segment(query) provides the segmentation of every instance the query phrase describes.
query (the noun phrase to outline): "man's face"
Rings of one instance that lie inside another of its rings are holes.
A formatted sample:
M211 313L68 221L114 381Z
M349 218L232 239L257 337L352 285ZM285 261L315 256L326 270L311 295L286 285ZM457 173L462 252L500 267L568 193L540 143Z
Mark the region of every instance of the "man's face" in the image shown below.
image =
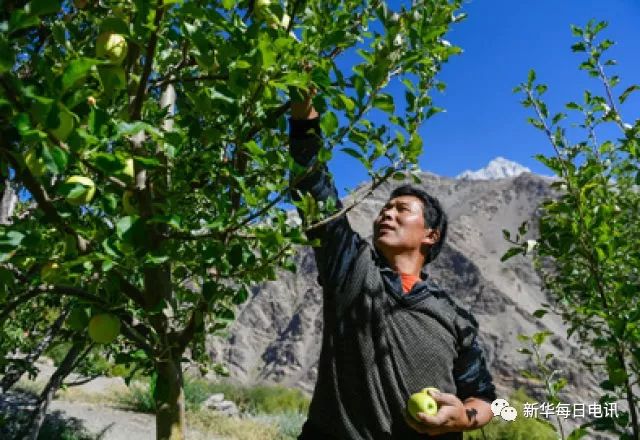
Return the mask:
M418 197L406 195L397 197L388 201L374 221L374 243L386 256L393 253L416 249L420 249L425 244L433 244L433 240L428 236L425 227L422 202Z

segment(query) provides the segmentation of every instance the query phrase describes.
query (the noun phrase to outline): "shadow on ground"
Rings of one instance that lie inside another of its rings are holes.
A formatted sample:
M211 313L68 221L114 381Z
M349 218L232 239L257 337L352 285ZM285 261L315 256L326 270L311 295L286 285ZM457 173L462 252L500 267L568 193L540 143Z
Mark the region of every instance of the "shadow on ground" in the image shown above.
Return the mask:
M0 395L0 438L9 440L13 439L18 440L18 432L27 420L35 405L37 399L35 395L24 392L16 392L10 391ZM110 427L106 427L103 431L97 435L89 433L81 420L74 417L70 417L57 410L48 413L39 434L38 440L101 440Z

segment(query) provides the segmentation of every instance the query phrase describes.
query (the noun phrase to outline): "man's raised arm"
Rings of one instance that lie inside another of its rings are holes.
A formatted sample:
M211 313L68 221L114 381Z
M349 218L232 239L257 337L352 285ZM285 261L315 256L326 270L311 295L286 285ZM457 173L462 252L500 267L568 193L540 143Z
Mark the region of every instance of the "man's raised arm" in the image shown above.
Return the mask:
M345 214L320 227L314 228L307 233L308 238L313 239L319 238L321 242L321 247L314 248L319 275L319 283L326 287L336 287L344 277L362 239L352 229ZM291 107L290 130L290 153L296 163L307 169L314 166L317 158L317 154L323 145L323 141L319 121L319 115L312 104L310 95L302 102L293 102ZM292 175L292 199L300 200L299 193L309 193L317 201L325 201L332 198L336 200L336 207L339 211L343 207L332 178L325 164L323 164L296 183L296 176Z

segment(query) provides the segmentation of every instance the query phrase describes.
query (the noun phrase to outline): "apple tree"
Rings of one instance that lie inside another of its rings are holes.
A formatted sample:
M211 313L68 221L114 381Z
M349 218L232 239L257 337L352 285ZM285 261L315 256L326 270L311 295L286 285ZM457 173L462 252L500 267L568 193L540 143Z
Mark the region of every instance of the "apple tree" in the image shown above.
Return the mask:
M639 220L640 197L640 119L629 119L625 112L629 99L638 99L634 94L640 87L632 84L622 88L620 77L608 73L617 62L607 57L607 51L614 43L598 36L607 23L591 21L584 28L572 27L578 40L571 49L584 57L579 67L601 83L601 93L585 90L582 102L569 102L566 107L570 114L550 112L542 98L548 86L537 82L535 72L531 71L527 81L515 89L524 95L523 105L535 114L528 121L547 137L554 151L552 156L539 155L538 159L556 175L553 185L559 196L541 206L538 240L522 240L528 225L523 225L514 240L506 230L506 238L516 245L505 254L503 260L518 254L533 253L535 263L542 276L543 285L554 300L534 313L537 318L550 311L560 314L568 327L568 337L575 335L582 346L590 349L586 367L603 375L601 404L621 403L617 416L609 413L584 425L614 433L622 439L640 439L639 403L640 363L640 300L637 293L640 282L640 224ZM572 141L573 135L567 128L566 120L573 120L584 136L580 141ZM564 378L548 388L552 394L563 387L566 382ZM539 346L548 335L540 332L532 340ZM587 433L583 428L570 438L577 438ZM542 368L544 374L551 372Z
M458 0L416 0L391 6L381 0L270 1L266 0L118 0L32 1L5 0L0 15L0 169L3 179L17 189L26 208L7 225L0 226L0 304L3 329L11 329L11 344L0 343L5 352L20 349L20 324L39 321L32 334L43 336L46 326L64 312L64 329L78 356L97 345L111 361L129 368L156 373L157 438L176 439L184 437L183 361L207 367L205 335L224 329L234 318L234 307L248 298L250 285L274 278L278 268L293 269L294 245L308 244L304 232L314 224L301 225L286 211L291 204L290 183L310 172L297 166L287 152L287 113L291 99L298 99L312 87L319 91L313 103L322 114L321 126L327 142L314 167L324 166L338 145L366 169L374 187L392 177L402 178L414 169L423 144L416 131L422 122L438 112L429 94L445 87L436 77L443 63L461 50L443 39L451 24L460 19ZM308 196L295 203L313 223L334 214L329 203L320 207Z

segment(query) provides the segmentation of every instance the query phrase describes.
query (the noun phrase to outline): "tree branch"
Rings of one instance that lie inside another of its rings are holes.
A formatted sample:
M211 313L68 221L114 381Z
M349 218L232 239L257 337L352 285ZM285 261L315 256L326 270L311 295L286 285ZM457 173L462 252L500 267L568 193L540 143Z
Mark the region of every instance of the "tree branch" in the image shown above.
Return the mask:
M39 295L47 293L70 296L85 300L91 303L100 305L107 309L111 307L108 303L106 303L100 298L89 293L82 289L71 286L51 285L40 285L32 288L19 295L12 301L6 304L0 313L0 323L7 319L10 313L14 311L19 306L25 304L32 299Z
M148 80L151 73L158 39L158 34L165 9L162 0L159 0L156 8L154 24L155 29L150 38L145 55L145 63L136 94L131 107L131 120L136 121L140 120L144 98L146 94Z
M159 87L161 88L169 84L184 82L211 81L225 81L229 79L228 74L209 74L205 75L202 75L190 77L179 77L171 76L155 80L150 82L150 87Z

